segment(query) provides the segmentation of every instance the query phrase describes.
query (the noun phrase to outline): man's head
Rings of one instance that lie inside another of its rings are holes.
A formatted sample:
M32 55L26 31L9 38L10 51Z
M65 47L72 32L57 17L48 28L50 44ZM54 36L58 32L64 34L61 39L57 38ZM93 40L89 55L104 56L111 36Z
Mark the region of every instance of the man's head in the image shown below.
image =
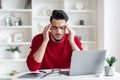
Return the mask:
M64 11L60 10L54 10L52 13L51 18L50 16L50 21L52 25L51 28L51 36L52 40L54 40L56 42L60 42L63 38L65 34L65 27L66 23L68 20L68 16L67 15Z

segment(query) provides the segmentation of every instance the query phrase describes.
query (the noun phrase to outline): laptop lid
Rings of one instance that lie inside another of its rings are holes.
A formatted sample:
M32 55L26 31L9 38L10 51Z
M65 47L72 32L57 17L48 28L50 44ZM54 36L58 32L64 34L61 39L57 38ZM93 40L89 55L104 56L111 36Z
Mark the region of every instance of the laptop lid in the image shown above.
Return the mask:
M73 51L71 60L70 73L69 75L72 75L70 76L75 75L82 75L93 74L102 73L102 72L104 68L105 57L106 51L104 50L89 50L85 51Z

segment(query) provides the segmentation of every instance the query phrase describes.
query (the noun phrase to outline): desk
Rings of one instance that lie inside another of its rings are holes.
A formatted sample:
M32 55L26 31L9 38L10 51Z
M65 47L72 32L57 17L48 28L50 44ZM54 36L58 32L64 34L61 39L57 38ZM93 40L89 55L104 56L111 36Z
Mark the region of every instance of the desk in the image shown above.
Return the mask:
M57 73L54 73L47 76L43 78L16 78L24 74L29 73L31 72L23 72L25 73L18 74L18 75L13 77L12 80L120 80L120 73L115 73L115 75L113 76L106 76L102 75L102 74L98 76L99 75L84 75L72 76L68 76L61 74L61 75Z

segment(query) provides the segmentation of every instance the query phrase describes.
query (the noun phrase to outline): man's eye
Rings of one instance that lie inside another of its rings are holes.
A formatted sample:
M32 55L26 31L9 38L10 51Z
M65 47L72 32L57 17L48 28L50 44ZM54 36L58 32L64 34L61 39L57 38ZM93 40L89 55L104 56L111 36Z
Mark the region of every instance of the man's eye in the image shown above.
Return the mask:
M62 29L65 29L64 25L63 27L59 27Z
M52 26L52 29L65 29L65 27L64 26L60 27Z

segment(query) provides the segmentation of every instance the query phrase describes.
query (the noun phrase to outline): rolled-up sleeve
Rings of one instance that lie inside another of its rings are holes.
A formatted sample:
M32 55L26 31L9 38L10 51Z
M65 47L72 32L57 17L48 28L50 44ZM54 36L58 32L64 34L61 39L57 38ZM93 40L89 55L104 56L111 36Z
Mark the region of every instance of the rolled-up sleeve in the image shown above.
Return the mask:
M33 56L33 54L37 51L40 46L42 42L42 37L39 36L41 35L38 35L34 37L32 41L32 43L30 47L31 50L27 58L26 62L29 70L31 71L35 71L39 70L41 66L41 62L36 62Z
M81 41L79 40L77 36L76 35L74 39L75 41L75 42L81 51L82 50L83 50Z

